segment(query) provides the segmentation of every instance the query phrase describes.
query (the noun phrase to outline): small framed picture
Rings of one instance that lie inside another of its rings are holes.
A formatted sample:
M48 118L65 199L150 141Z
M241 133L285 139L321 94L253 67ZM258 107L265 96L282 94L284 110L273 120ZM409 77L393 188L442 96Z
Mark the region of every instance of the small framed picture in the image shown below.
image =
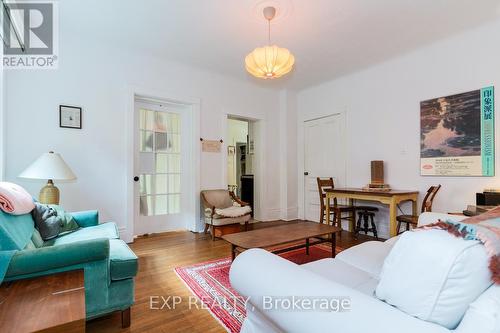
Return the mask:
M231 155L235 155L235 150L236 152L235 146L228 146L227 149L228 151L228 155L233 156Z
M82 129L82 107L69 106L65 105L59 105L59 126L62 128L67 128Z

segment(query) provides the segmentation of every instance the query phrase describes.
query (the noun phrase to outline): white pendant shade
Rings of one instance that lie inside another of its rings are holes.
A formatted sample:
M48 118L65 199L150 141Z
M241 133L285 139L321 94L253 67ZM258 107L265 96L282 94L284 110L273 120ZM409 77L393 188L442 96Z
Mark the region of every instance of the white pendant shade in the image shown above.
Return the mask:
M44 153L19 175L20 178L34 179L57 180L74 180L77 178L69 167L58 153L48 152L50 153Z
M265 79L278 78L286 74L292 70L294 63L294 57L287 48L280 48L275 45L271 46L266 46L261 48L257 48L247 55L245 59L246 69L249 73L256 77Z

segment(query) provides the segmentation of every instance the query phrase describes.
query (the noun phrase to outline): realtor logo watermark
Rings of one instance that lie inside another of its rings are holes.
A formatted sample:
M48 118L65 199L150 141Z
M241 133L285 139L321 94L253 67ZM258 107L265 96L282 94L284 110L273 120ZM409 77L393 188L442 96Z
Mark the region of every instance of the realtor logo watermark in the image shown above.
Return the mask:
M262 309L265 311L298 312L306 312L310 311L319 312L347 312L351 310L351 301L350 297L312 296L263 296L262 303Z
M58 65L58 4L54 1L40 1L20 0L13 2L7 0L4 2L1 14L1 20L2 24L1 37L3 41L3 56L2 65L4 69L56 69Z
M339 313L351 311L352 304L350 297L316 296L263 296L260 302L260 310L265 311L290 312L334 312ZM250 301L250 297L235 296L231 297L214 297L208 296L199 298L191 295L187 298L176 295L164 296L158 295L156 296L150 296L149 306L151 310L174 310L178 307L188 308L190 310L220 308L232 311L231 309L236 309L240 306L254 308Z

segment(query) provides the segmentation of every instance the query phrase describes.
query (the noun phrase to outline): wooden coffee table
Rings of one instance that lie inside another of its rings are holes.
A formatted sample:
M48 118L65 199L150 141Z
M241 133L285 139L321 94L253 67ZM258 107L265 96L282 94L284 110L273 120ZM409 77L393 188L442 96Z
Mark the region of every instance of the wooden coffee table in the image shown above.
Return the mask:
M309 254L309 247L318 244L327 242L332 244L332 259L335 255L336 239L335 234L341 231L341 228L313 222L291 222L284 225L225 235L221 237L232 245L232 259L234 260L236 254L251 248L258 248L269 249L281 245L291 244L291 245L271 252L276 254L306 247L306 254ZM305 241L305 244L295 244L300 241Z

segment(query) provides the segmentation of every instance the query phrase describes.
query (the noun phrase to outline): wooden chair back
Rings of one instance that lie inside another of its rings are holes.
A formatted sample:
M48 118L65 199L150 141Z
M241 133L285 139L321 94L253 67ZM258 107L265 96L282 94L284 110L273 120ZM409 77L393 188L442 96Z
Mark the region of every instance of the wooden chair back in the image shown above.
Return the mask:
M422 203L421 212L430 212L432 211L432 207L433 201L437 193L441 187L440 183L439 185L435 186L431 186L427 191Z
M326 195L325 189L333 189L334 187L334 182L333 178L323 178L317 177L317 181L318 189L320 200L321 210L323 211L326 207L325 199ZM336 207L337 203L337 199L335 198L334 198L334 204Z

